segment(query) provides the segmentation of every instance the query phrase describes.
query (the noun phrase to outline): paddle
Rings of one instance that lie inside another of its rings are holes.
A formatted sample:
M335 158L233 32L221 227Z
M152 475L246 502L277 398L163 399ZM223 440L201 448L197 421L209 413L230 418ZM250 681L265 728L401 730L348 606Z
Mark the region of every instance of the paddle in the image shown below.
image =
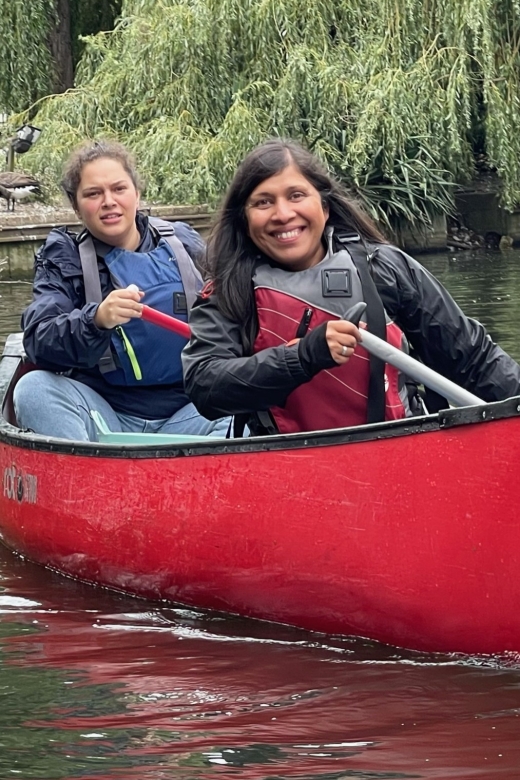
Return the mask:
M449 401L453 406L462 406L483 405L484 401L454 383L408 355L362 328L362 345L369 352L374 354L385 362L393 365L415 381L421 383L437 392ZM188 339L191 333L190 326L186 323L143 304L142 311L142 318L152 323L170 330ZM366 303L359 303L346 313L342 319L347 319L357 325L362 314L366 307Z
M362 345L367 351L377 356L386 363L393 365L415 381L421 383L435 391L447 399L449 403L455 406L469 406L486 404L483 400L472 394L395 347L366 330L361 328ZM358 325L361 316L366 308L366 303L360 302L343 315L343 319Z
M191 333L190 326L186 323L171 316L163 313L144 304L142 305L142 319L172 331L188 339L190 338Z
M190 338L191 332L189 325L185 322L177 319L171 316L161 312L143 303L142 308L142 319L174 332L188 339ZM134 284L130 284L125 288L134 292L139 292L138 286Z

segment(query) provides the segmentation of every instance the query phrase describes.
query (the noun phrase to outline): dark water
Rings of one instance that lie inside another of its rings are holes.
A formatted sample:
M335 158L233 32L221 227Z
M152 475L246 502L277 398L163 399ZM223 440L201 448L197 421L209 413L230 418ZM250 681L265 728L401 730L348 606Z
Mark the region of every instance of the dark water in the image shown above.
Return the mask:
M0 355L3 348L6 336L11 333L20 331L20 316L23 309L27 303L31 300L32 284L29 282L13 282L0 280Z
M517 657L477 658L415 654L359 640L326 637L270 625L163 607L85 586L26 563L0 546L0 778L104 780L110 778L211 780L239 778L250 780L397 780L401 778L520 780L520 662ZM436 256L420 259L442 279L468 313L481 319L504 347L520 359L520 251L501 254ZM0 284L0 345L8 332L17 329L20 310L31 295L28 285Z

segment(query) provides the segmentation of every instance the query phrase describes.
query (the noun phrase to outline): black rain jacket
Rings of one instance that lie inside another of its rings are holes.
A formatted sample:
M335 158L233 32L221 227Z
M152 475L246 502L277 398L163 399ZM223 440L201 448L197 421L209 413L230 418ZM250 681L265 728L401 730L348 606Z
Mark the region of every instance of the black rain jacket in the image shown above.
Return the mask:
M398 248L387 244L370 245L370 271L387 313L402 329L418 358L426 365L489 403L520 394L520 366L492 340L482 324L466 316L442 284L417 261ZM186 391L200 413L210 419L233 414L250 414L277 406L283 407L288 395L300 385L310 380L319 370L335 366L325 341L324 329L315 328L296 345L273 347L253 354L243 346L250 342L240 323L227 320L219 311L214 296L198 299L190 314L192 337L182 354ZM437 398L431 395L432 404L428 404L430 412ZM448 404L439 403L437 409Z

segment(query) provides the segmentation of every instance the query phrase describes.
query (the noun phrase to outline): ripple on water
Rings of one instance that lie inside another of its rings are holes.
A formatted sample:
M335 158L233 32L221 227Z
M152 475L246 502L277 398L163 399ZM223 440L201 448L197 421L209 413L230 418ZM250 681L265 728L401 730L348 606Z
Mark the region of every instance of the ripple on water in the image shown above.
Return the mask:
M23 562L6 552L0 554L0 610L0 688L8 704L0 712L0 777L18 775L24 778L208 778L286 778L322 780L405 778L512 778L520 761L518 725L520 670L501 666L499 660L407 652L358 639L322 636L279 626L154 605L76 583Z

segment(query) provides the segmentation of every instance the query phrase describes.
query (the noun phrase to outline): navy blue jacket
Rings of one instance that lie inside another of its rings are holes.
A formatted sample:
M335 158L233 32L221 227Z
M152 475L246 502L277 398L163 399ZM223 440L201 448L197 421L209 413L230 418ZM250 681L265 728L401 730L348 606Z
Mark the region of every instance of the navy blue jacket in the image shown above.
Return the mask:
M109 384L96 366L110 342L111 330L98 328L94 321L98 303L86 303L84 286L76 235L61 227L51 231L45 243L36 254L33 293L33 300L22 315L22 327L24 331L24 345L28 358L40 368L58 373L63 373L89 386L103 396L116 412L152 419L168 418L189 402L182 385L164 385L124 387ZM193 259L197 259L205 246L199 235L187 223L175 222L175 233ZM98 261L103 299L114 289L108 269L103 259L112 247L94 239ZM138 213L137 224L142 240L137 251L151 251L158 242L158 236L150 227L146 216Z

